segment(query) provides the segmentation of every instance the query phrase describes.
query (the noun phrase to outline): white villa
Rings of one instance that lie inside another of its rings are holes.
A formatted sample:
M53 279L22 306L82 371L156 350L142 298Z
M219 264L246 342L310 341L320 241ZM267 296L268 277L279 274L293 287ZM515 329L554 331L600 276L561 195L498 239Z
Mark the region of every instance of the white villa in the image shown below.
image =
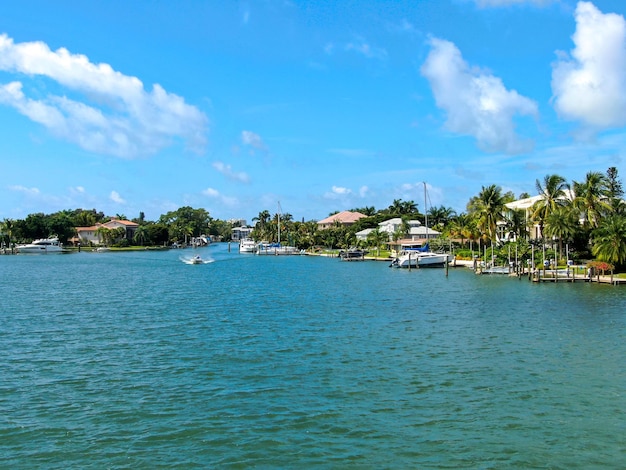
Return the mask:
M406 238L395 241L390 244L400 248L411 247L422 247L428 240L436 238L440 236L440 232L433 229L425 227L419 220L408 220L409 232ZM393 241L393 234L402 228L402 218L393 218L379 223L379 231L387 233L389 242ZM369 228L356 233L357 240L366 240L368 236L375 229Z
M231 238L233 241L238 241L247 238L249 238L253 230L253 228L252 227L248 227L244 225L244 226L237 227L233 227L232 229L232 233Z
M526 220L530 220L533 211L532 209L535 204L543 199L543 195L538 195L522 199L521 199L505 204L505 207L513 211L517 210L524 211ZM542 236L539 224L535 224L529 228L529 235L530 239L540 239ZM499 226L503 229L499 229L497 236L499 240L507 239L508 237L504 232L504 223L500 223ZM565 198L571 201L574 197L574 193L570 190L565 190Z

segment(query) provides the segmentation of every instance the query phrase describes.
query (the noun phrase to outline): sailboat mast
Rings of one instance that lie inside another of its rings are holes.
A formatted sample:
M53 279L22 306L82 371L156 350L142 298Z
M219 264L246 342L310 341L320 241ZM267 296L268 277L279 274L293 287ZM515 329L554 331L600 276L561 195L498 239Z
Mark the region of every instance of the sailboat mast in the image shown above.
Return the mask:
M278 234L278 245L280 245L281 240L280 235L281 237L280 228L280 213L282 209L279 200L278 203L278 211L277 216L278 228L277 226Z
M430 242L429 241L428 238L429 233L428 232L428 216L427 211L428 213L427 206L427 197L426 182L423 182L424 190L424 205L425 215L426 235L426 243Z

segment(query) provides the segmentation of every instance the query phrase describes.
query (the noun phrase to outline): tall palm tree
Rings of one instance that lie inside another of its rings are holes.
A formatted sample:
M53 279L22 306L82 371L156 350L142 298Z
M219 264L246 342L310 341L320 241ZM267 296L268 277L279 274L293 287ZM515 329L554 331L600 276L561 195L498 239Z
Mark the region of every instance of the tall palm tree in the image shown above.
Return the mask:
M470 222L471 218L467 213L462 213L453 217L450 222L448 226L449 234L451 238L461 238L461 247L464 247L465 239L468 238L468 226Z
M377 250L377 256L381 255L380 254L380 248L383 243L388 240L388 233L384 231L381 231L379 227L376 227L367 237L368 242L372 244Z
M133 242L138 243L142 246L144 244L148 237L148 230L145 225L140 225L135 231L134 235L133 236Z
M567 195L566 191L571 188L564 178L559 175L553 174L544 177L543 183L536 179L536 188L541 198L533 207L532 219L538 222L542 236L544 235L544 229L545 221L550 213L554 211L557 207L565 205L568 203Z
M527 239L528 235L528 222L526 219L525 210L508 210L504 217L506 226L507 234L509 238L513 235L517 239Z
M394 199L392 203L387 209L387 210L390 214L394 214L399 215L403 213L403 203L401 199Z
M550 213L545 221L545 235L553 238L557 238L559 243L559 253L562 253L563 249L563 242L571 240L580 228L577 211L571 206L563 206L561 207L557 207L554 211Z
M14 223L12 219L5 218L1 224L0 222L0 232L2 232L3 240L6 244L7 248L11 247L11 243L12 243Z
M477 224L481 231L483 238L490 240L494 244L497 238L496 234L498 222L503 219L504 205L504 199L502 193L501 187L494 184L486 187L483 186L478 196L472 198L468 206L469 211L475 215L477 219Z
M575 198L574 199L574 205L580 212L584 219L584 223L585 227L593 229L597 227L600 219L604 214L608 213L611 209L608 199L609 194L608 189L608 181L606 176L599 172L588 172L584 182L578 182L574 181L573 186Z
M626 263L626 218L614 214L603 219L600 223L597 229L592 232L592 254L597 257L600 261L605 261L610 263L622 265Z

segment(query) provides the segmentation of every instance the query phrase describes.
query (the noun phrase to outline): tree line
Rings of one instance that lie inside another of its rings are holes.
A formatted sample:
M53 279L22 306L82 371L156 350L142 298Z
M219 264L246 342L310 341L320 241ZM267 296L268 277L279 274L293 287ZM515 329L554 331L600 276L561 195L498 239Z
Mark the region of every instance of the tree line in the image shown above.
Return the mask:
M410 228L409 221L416 219L441 233L440 244L462 250L470 250L514 248L522 259L528 259L533 247L557 260L594 258L623 268L626 263L626 206L622 198L623 189L616 167L611 167L605 172L588 172L583 180L569 182L559 174L550 174L535 182L536 202L526 210L513 210L506 207L507 203L532 196L526 192L517 196L495 184L485 186L467 202L466 211L459 213L446 206L432 207L424 215L415 202L396 199L386 208L378 210L371 206L350 209L366 215L349 227L336 222L332 227L320 230L316 221L296 221L291 214L273 214L263 209L253 220L253 239L276 242L279 234L282 242L303 249L316 247L345 248L356 246L373 249L379 252L391 241L407 237ZM206 234L222 240L230 240L233 226L230 222L212 218L208 211L186 206L162 215L155 221L146 221L143 213L131 221L138 223L133 240L127 240L112 231L102 230L102 238L113 244L160 245L185 242L191 237ZM76 209L62 211L47 215L41 213L31 214L21 220L4 219L0 224L0 239L5 246L55 235L64 243L76 235L75 227L95 226L113 218L126 219L124 215L109 217L95 210ZM379 223L394 217L401 218L400 228L391 235L380 230ZM372 229L366 240L357 240L356 233L367 228Z
M186 206L162 215L155 221L146 220L144 213L140 212L139 216L130 220L138 225L132 240L125 238L126 230L111 230L100 225L113 219L122 220L129 220L125 215L105 216L105 214L94 209L89 210L81 209L59 211L51 214L37 213L30 214L23 219L4 219L0 224L0 243L7 248L17 244L56 235L62 243L66 244L77 235L76 227L98 227L95 231L102 243L107 245L126 246L133 244L144 246L159 246L185 242L194 236L207 235L226 240L230 239L232 224L226 221L212 218L207 210Z

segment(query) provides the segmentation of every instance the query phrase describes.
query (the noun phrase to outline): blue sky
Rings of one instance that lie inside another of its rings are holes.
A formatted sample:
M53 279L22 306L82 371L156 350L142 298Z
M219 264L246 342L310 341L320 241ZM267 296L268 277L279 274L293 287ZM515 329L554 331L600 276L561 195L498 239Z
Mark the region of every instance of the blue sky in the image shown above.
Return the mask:
M506 191L535 193L534 181L554 172L580 182L588 171L603 171L615 165L622 176L626 137L626 2L619 0L570 1L566 0L256 1L41 1L4 4L0 18L0 218L22 218L31 213L83 208L136 217L142 210L150 220L184 205L207 209L214 218L252 218L262 210L290 212L296 220L320 220L333 211L368 206L384 209L397 199L414 200L423 211L422 181L428 183L430 203L464 211L467 201L486 185L498 184Z

